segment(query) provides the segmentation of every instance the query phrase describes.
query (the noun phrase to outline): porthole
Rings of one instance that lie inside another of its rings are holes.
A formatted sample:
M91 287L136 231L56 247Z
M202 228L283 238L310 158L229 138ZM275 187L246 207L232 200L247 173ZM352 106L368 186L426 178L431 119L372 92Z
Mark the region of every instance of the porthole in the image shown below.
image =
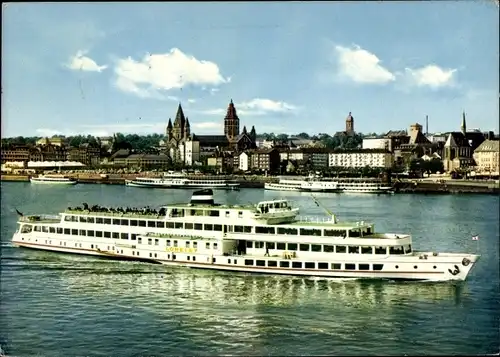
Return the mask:
M400 267L397 265L394 267L397 269Z
M417 269L417 266L415 264L414 269Z
M438 266L433 266L433 269L436 269L437 267Z

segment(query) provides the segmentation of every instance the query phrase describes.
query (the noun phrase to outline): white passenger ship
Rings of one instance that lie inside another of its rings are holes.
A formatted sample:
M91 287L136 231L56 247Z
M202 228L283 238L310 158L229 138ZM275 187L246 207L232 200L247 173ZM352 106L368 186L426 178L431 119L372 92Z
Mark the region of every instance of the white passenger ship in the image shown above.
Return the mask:
M43 175L41 174L37 177L31 177L30 180L31 183L42 184L52 184L73 185L77 183L78 182L74 179L63 175L57 174L49 174Z
M409 234L376 233L373 224L362 222L338 222L332 213L332 218L322 222L296 219L300 209L293 208L287 200L274 200L246 206L214 204L212 190L202 190L194 193L190 203L166 205L157 211L130 209L108 209L96 206L90 208L85 203L83 208L70 208L56 216L34 215L20 217L12 242L17 246L61 252L74 253L121 259L129 259L195 268L259 273L340 278L365 278L443 281L448 280L464 280L480 256L472 254L454 253L416 252L412 250L412 238Z
M332 192L355 193L393 193L393 188L378 181L359 180L351 179L339 179L335 180L331 179L325 179L314 176L308 176L310 177L297 179L287 178L280 178L278 183L265 183L265 189L269 190L290 191L313 192Z
M239 189L240 185L239 183L231 180L204 176L189 178L184 174L167 173L161 178L138 177L133 180L126 180L125 183L127 186L138 187L161 188L208 188L217 189L234 190Z

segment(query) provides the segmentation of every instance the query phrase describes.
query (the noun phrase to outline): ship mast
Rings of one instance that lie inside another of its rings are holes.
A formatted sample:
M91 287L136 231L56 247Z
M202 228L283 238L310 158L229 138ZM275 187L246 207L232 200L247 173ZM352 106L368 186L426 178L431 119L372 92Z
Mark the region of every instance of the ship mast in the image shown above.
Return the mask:
M332 217L332 219L333 223L337 223L337 220L335 214L332 212L318 201L316 197L311 193L311 196L313 200L316 204L317 206L322 208L328 215Z

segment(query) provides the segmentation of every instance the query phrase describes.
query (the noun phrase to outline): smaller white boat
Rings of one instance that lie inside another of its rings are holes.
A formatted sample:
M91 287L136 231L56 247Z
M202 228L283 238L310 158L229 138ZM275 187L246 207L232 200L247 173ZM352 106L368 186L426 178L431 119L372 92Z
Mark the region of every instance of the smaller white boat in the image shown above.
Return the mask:
M43 184L52 184L73 185L77 183L78 182L74 179L63 175L57 174L48 174L44 175L40 174L38 177L34 177L30 178L30 182L32 183Z

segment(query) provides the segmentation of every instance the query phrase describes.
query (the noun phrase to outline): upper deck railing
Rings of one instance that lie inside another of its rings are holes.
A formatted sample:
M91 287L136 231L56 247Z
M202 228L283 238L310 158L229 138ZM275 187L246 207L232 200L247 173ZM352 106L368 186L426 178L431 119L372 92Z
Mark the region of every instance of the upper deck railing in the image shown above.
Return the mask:
M19 219L20 222L32 223L37 222L60 222L61 220L61 216L59 215L49 215L45 214L47 215L39 215L21 216Z

